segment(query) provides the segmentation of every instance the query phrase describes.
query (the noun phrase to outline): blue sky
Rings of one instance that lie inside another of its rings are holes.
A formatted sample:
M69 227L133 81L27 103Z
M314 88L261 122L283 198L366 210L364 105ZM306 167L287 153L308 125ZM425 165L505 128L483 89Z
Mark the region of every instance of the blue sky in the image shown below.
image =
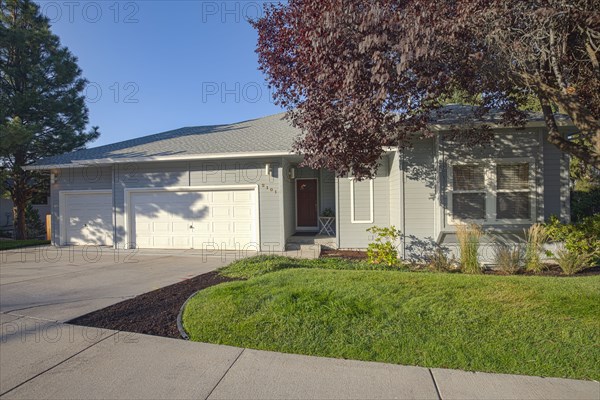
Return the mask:
M66 1L38 1L44 14L51 20L53 31L78 59L84 76L90 83L86 90L88 101L90 125L99 125L102 136L89 147L101 145L186 126L227 123L269 115L282 110L273 103L262 72L258 71L257 56L255 50L257 35L245 18L258 16L263 1Z

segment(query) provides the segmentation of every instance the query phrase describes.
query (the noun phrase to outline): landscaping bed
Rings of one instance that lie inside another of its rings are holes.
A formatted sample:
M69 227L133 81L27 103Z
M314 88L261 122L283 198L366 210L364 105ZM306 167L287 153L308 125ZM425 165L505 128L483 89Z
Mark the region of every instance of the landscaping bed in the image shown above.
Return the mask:
M176 338L181 338L177 325L177 317L181 307L187 298L197 291L217 284L234 280L233 278L224 277L213 271L160 289L149 292L74 319L68 322L73 324L101 328L161 336Z
M70 321L74 324L178 338L177 317L183 303L193 294L183 314L183 324L191 340L282 352L413 365L504 373L600 380L600 372L597 367L600 362L600 277L581 273L570 279L557 279L551 276L499 276L420 272L336 258L305 260L274 256L258 256L237 261L219 270L141 295Z

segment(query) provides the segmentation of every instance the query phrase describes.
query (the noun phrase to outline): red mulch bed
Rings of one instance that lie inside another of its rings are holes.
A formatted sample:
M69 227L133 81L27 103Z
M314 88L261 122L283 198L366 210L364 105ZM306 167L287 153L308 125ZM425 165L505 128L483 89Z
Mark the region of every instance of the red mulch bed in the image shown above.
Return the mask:
M323 248L321 252L321 257L330 257L341 258L351 260L363 260L367 258L367 255L365 251L350 250L346 250L328 249Z
M181 338L177 325L177 317L181 307L188 297L197 291L217 284L234 280L234 279L224 277L213 271L196 277L137 296L133 298L71 320L71 324L116 330L176 338Z

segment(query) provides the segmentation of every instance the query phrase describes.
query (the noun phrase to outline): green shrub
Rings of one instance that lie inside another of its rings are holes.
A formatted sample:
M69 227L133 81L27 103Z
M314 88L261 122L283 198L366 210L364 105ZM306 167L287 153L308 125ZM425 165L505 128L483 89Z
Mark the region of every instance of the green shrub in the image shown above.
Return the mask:
M598 253L593 253L579 252L567 249L566 247L561 247L556 251L555 258L559 266L565 275L573 275L585 269L593 266L593 263Z
M576 186L574 190L571 193L571 214L573 221L579 221L587 217L600 213L600 186L591 184L585 185L580 184Z
M452 270L455 263L454 257L449 257L447 253L444 249L438 247L431 255L429 258L428 267L432 270L438 272L444 272Z
M494 257L497 268L505 274L510 275L519 273L524 268L525 251L521 243L513 246L505 243L499 242L494 245Z
M538 273L544 270L545 266L541 260L541 255L544 243L546 243L548 236L547 230L546 230L544 225L540 224L534 224L527 230L525 230L526 243L525 256L525 269L531 272Z
M396 266L400 264L400 260L398 258L397 243L401 236L401 232L393 226L381 228L381 227L374 226L366 230L375 235L374 242L369 244L367 250L367 258L370 263L375 264L380 264L390 266Z
M546 226L550 240L554 242L562 242L567 250L572 253L593 255L592 260L592 264L600 262L600 213L589 217L583 218L580 222L573 224L568 224L562 223L557 217L552 216Z
M461 268L463 272L471 274L477 274L483 272L478 257L478 251L480 244L480 239L483 234L480 226L473 224L469 224L467 225L459 225L457 228L457 234L460 250L460 258Z

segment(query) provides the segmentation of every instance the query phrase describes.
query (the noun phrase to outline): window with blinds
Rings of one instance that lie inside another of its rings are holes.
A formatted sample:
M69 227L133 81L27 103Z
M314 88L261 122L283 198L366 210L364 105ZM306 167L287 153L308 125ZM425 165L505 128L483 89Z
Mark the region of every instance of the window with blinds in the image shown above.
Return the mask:
M530 162L508 162L500 160L485 163L461 164L455 164L451 166L451 186L449 190L450 214L454 220L474 220L490 222L501 221L505 222L531 220L532 216L531 167Z
M456 165L453 169L453 178L452 211L455 218L462 219L484 219L486 214L485 172L483 165L472 164L474 165Z
M496 219L529 219L531 212L530 202L529 167L529 163L521 163L517 164L498 164L496 167L497 185L496 196Z

